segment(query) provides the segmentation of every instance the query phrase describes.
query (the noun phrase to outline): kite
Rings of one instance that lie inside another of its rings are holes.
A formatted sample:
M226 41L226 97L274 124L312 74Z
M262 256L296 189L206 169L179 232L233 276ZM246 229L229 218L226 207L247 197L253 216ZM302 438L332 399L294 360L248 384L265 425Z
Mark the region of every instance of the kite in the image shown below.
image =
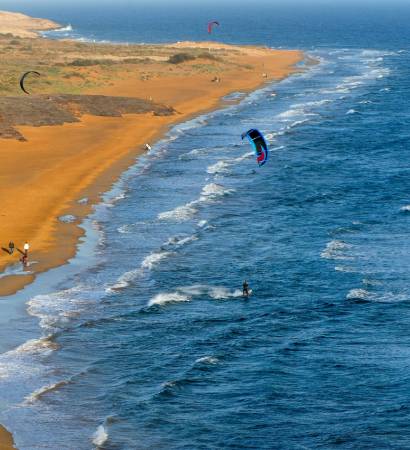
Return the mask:
M214 26L215 25L219 26L220 25L218 21L212 21L208 23L208 32L210 35Z
M246 136L253 147L253 148L257 157L257 161L259 166L261 166L265 164L268 158L268 148L265 140L261 132L256 129L251 129L241 135L243 140Z
M24 84L25 78L30 74L34 74L38 76L42 76L41 75L39 72L35 71L29 71L25 73L24 73L21 78L20 81L20 86L24 93L29 94L29 92L25 89Z

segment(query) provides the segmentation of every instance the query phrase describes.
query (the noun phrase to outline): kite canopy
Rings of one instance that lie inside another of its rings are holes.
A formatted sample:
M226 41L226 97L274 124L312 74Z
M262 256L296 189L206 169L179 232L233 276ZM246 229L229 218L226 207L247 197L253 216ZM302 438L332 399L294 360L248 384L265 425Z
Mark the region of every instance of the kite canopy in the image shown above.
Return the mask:
M247 137L253 148L257 157L257 161L259 166L261 166L265 164L268 158L268 148L265 140L263 136L259 130L255 129L251 129L241 135L242 139Z
M219 26L220 25L218 21L212 21L208 23L208 33L211 34L212 30L215 25Z
M29 94L29 92L25 89L24 84L25 78L30 74L34 74L38 76L42 76L41 75L39 72L35 71L29 71L25 73L24 73L21 78L20 81L20 86L24 93Z

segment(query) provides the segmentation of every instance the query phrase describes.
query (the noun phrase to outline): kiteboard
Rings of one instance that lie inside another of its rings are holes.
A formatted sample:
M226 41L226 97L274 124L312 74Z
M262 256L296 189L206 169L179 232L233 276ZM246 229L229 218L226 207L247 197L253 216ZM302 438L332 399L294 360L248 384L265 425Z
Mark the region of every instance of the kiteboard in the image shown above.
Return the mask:
M254 290L250 289L248 291L248 295L243 294L243 298L244 296L246 298L251 296L253 291Z

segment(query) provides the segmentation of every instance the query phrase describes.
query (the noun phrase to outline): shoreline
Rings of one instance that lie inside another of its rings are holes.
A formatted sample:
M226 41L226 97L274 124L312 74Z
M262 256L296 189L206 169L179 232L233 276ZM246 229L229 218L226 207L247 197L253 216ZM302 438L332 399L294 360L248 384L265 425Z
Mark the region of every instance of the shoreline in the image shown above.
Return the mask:
M16 447L14 446L14 442L12 434L4 427L0 424L0 450L16 450Z
M277 82L300 70L295 65L308 58L299 50L276 50L252 46L238 46L204 42L180 42L175 44L151 46L160 49L165 48L183 52L189 50L232 53L232 67L220 69L222 82L210 83L210 74L195 73L188 62L182 69L170 67L170 70L178 73L138 80L135 76L124 76L124 72L110 85L87 88L84 92L90 95L108 95L144 98L150 93L157 103L169 105L176 110L176 114L169 116L156 116L150 113L140 114L122 114L118 117L83 114L77 122L40 126L19 125L14 128L26 138L25 142L0 138L0 152L7 148L3 157L9 158L12 166L23 167L29 161L29 169L16 178L0 172L1 184L7 195L0 199L3 208L2 215L7 216L9 211L26 219L24 225L13 219L1 228L3 247L11 237L19 247L26 239L31 243L30 259L37 262L33 267L33 272L22 275L10 275L0 278L0 298L13 295L34 281L37 275L63 265L77 254L80 238L86 233L80 226L110 189L145 151L144 143L157 143L173 127L220 108L228 104L224 99L227 95L237 92L248 94L270 83ZM47 21L46 28L29 28L28 35L25 28L20 36L29 37L34 42L49 40L39 36L40 31L62 28L59 24ZM0 449L14 450L12 434L0 425ZM0 257L0 272L11 265L10 260L3 252ZM73 223L63 223L57 218L66 215L75 216ZM64 42L55 41L59 49L64 46ZM28 190L33 200L26 200ZM78 203L83 198L89 199L86 203ZM33 19L37 24L43 19ZM33 209L31 203L40 206ZM88 49L91 44L84 44ZM237 104L239 100L230 103Z

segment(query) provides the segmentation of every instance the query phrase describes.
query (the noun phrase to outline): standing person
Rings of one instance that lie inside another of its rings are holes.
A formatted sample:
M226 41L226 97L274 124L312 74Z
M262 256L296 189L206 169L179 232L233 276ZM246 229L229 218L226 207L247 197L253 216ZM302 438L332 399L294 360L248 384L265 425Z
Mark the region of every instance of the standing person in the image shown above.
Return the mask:
M28 258L26 254L24 254L20 259L21 262L23 266L23 268L26 268L28 265Z
M249 295L249 286L246 280L243 283L243 296L244 296L248 297Z
M15 242L11 241L9 243L9 252L11 256L14 252L14 243Z
M26 241L23 248L24 249L24 253L27 258L28 252L30 247L28 242Z

